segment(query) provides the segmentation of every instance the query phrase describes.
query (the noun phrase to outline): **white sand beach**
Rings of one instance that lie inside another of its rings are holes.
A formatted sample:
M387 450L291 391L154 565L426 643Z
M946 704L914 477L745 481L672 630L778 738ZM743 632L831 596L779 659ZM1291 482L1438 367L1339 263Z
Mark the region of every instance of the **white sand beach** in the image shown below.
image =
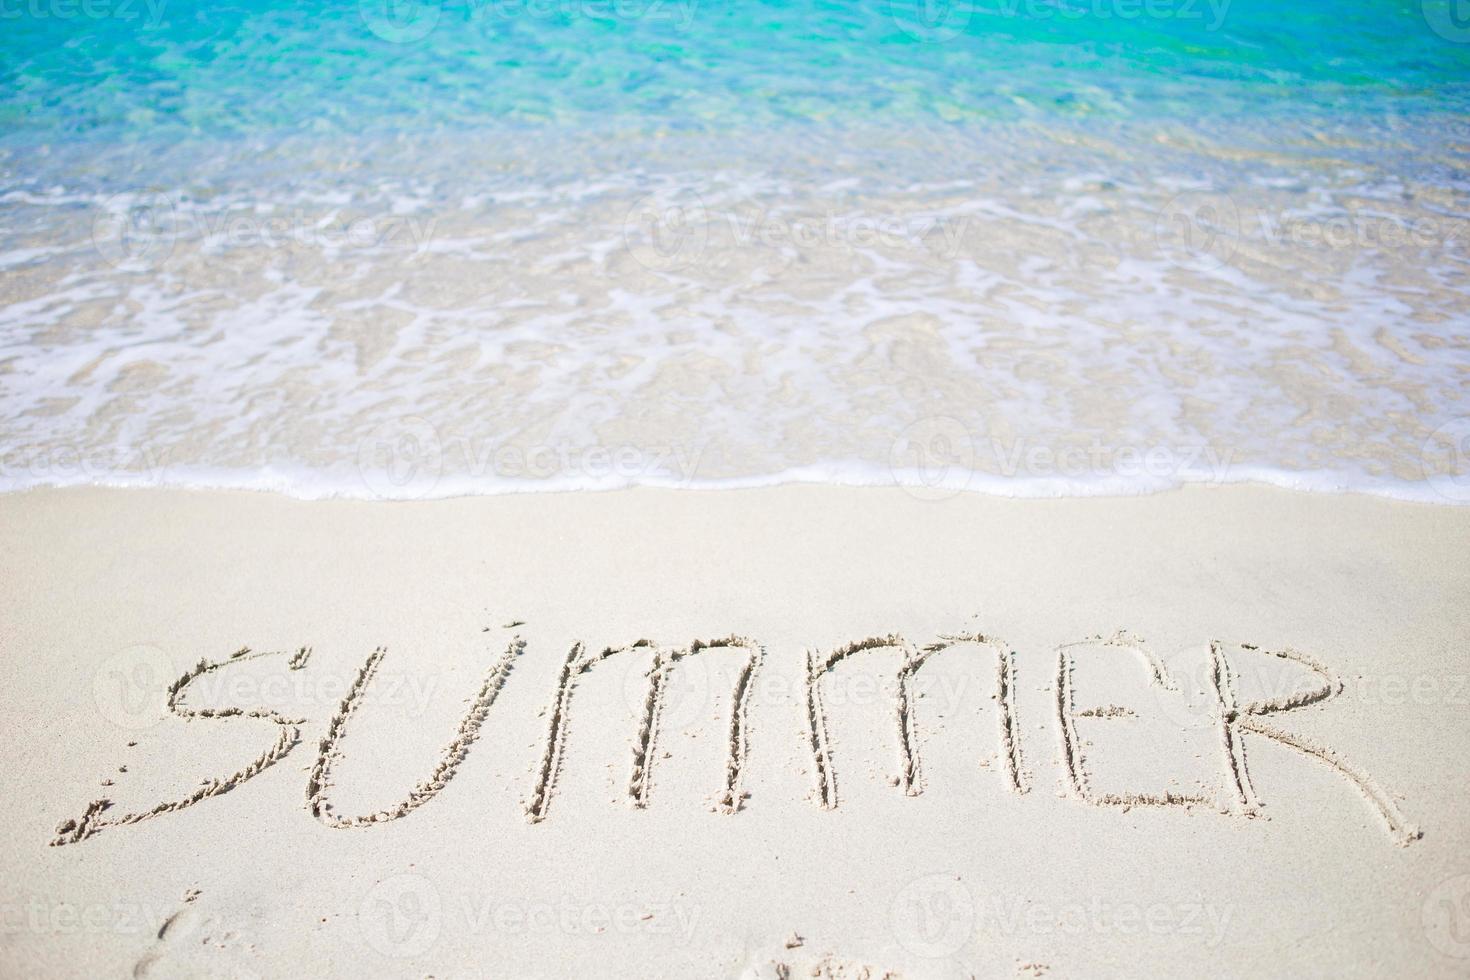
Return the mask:
M1011 500L967 494L924 500L902 490L790 487L742 491L618 491L384 503L303 501L243 492L42 489L0 497L0 694L11 753L0 774L0 973L10 976L1081 977L1154 975L1463 976L1470 965L1470 726L1470 509L1236 486L1115 499Z

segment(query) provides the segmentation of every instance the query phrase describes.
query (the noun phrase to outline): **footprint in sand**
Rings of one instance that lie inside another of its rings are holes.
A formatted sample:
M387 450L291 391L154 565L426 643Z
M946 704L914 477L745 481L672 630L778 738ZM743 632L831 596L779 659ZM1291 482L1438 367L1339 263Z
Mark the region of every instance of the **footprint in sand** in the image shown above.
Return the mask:
M194 905L199 893L193 889L186 895L184 905L166 918L157 931L155 942L133 966L133 978L196 977L218 977L236 980L257 980L259 974L235 959L241 954L254 951L222 918L204 913Z

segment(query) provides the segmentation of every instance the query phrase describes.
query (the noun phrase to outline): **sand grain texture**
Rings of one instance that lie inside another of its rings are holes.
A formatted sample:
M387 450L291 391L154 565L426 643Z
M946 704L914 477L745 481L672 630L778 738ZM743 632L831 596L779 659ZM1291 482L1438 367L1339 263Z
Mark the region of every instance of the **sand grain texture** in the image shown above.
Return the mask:
M300 502L249 493L45 490L0 498L0 695L11 754L0 776L2 974L275 977L317 975L1100 977L1165 973L1464 976L1470 956L1470 510L1240 487L1197 489L1138 499L1019 501L965 495L929 502L895 491L794 487L752 491L553 494L409 503Z

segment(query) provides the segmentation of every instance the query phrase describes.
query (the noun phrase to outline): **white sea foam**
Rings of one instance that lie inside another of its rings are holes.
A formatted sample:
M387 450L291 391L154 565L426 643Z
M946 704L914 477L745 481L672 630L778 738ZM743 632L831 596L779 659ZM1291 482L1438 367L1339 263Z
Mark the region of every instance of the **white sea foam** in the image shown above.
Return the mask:
M1392 174L1361 162L1230 153L1140 156L1138 140L1058 154L1055 145L1013 139L1007 160L958 171L942 152L855 166L821 159L728 165L688 161L687 147L573 175L495 157L485 147L383 160L343 178L305 154L290 176L200 183L175 174L142 191L20 176L0 185L0 447L0 489L79 484L244 488L315 497L403 498L633 486L728 487L790 482L904 486L923 496L965 491L1027 496L1146 493L1187 483L1261 482L1314 491L1359 491L1435 502L1470 502L1470 209L1464 189L1432 176Z

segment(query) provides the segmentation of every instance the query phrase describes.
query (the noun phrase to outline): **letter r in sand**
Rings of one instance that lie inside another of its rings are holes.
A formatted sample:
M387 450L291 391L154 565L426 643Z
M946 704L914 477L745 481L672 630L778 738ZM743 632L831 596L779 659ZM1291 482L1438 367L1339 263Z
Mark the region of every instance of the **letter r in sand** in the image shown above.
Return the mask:
M1244 735L1248 733L1268 739L1322 762L1349 781L1377 811L1394 841L1404 846L1422 836L1422 832L1407 822L1391 798L1363 772L1348 764L1332 749L1303 736L1287 733L1261 720L1268 715L1279 714L1326 702L1343 691L1342 682L1324 665L1308 655L1289 648L1269 652L1244 643L1237 648L1241 654L1274 657L1303 666L1315 675L1315 681L1280 696L1240 702L1236 690L1235 674L1222 642L1211 642L1211 677L1219 718L1219 728L1237 812L1254 816L1261 806L1250 776Z

